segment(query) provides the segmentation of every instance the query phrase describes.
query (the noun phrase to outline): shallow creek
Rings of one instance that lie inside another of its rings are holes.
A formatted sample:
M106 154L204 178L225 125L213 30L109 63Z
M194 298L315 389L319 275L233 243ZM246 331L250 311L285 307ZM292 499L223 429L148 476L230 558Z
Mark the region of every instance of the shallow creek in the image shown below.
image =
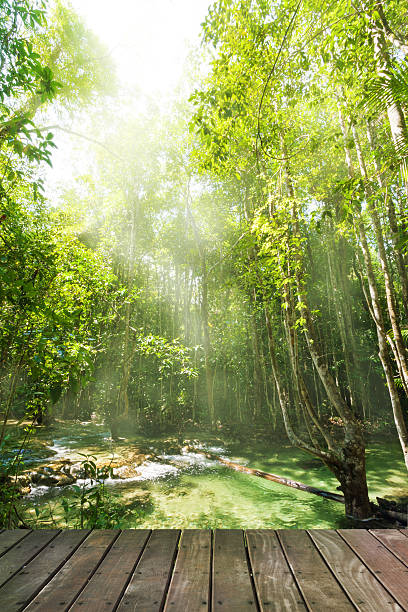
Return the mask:
M166 437L150 439L139 435L113 444L106 427L92 422L52 428L51 432L41 431L35 437L46 441L53 454L47 458L30 457L26 467L51 466L62 458L77 462L84 458L79 453L95 455L98 465L118 460L121 466L126 464L120 479L107 478L107 486L129 507L142 495L150 501L142 506L136 506L124 527L177 528L332 528L354 526L344 516L344 508L341 504L255 477L237 472L197 454L182 451ZM283 443L279 445L262 443L226 445L218 438L199 434L202 447L244 465L280 475L326 490L335 491L338 483L320 462ZM408 496L408 480L398 443L371 443L367 452L367 465L370 498ZM31 493L23 499L27 509L51 507L57 525L64 526L61 499L62 495L69 496L70 486L54 487L32 485ZM197 434L186 436L191 441Z

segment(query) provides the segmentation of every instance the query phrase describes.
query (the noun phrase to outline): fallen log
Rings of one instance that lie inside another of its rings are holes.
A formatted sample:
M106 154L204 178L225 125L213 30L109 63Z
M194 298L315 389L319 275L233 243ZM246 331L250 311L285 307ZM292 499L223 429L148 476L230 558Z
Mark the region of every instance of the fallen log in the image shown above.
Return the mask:
M374 507L382 514L390 518L398 521L408 526L408 505L407 508L407 512L405 513L401 512L398 510L396 502L394 502L377 497L378 506Z
M336 493L330 492L296 481L270 473L248 467L238 464L218 455L192 447L186 446L185 450L203 455L208 459L217 461L234 470L252 475L290 487L320 496L341 503L345 504L344 496ZM397 521L404 525L408 525L408 513L406 514L389 509L386 509L378 505L371 503L373 511L386 519L393 521ZM378 517L374 516L367 520L374 520Z
M259 470L250 468L233 462L225 458L218 455L190 447L185 447L187 451L198 453L203 455L209 459L219 461L228 467L237 471L260 477L283 485L317 495L337 502L344 503L344 498L342 495L322 490L318 488L310 486L300 482Z

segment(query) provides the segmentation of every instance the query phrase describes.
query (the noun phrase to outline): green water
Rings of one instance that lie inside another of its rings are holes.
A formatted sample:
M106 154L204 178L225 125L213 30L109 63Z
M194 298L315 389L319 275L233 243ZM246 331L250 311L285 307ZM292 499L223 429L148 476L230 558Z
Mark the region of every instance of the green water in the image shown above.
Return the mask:
M108 440L108 433L103 426L88 423L43 435L58 453L56 458L69 457L75 460L79 458L78 453L93 453L100 462L113 456L124 458L136 447L161 456L160 463L152 461L138 468L140 476L128 480L110 481L108 486L130 509L140 488L150 493L150 502L141 509L137 507L126 521L126 527L173 528L333 528L352 526L350 521L344 517L344 505L252 476L234 471L224 466L193 455L182 456L179 451L169 448L169 442L165 437L151 440L139 436L115 445ZM283 443L228 444L224 441L206 436L203 441L205 448L214 448L218 454L225 455L237 462L330 491L336 491L338 483L319 461ZM398 443L385 443L372 443L367 450L367 467L370 498L408 496L408 480ZM69 496L69 488L37 488L25 501L26 508L34 513L34 508L52 507L55 521L62 526L61 492Z

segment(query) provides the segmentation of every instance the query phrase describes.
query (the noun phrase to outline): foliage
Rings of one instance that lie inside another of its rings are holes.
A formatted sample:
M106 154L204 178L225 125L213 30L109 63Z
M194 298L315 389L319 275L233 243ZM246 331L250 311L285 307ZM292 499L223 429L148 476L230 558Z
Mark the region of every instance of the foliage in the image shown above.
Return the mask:
M109 492L106 487L106 479L112 476L112 467L104 468L98 468L95 457L91 455L80 455L84 457L80 464L83 472L83 481L81 486L72 485L72 496L63 498L62 503L64 511L64 518L66 526L71 528L104 529L120 528L130 512L119 499L119 497Z
M13 448L13 452L8 459L7 456L9 449L9 435L3 436L0 445L0 451L2 458L0 469L0 524L8 528L20 526L27 526L20 513L19 502L21 495L21 489L18 477L24 465L24 452L27 448L31 437L33 433L33 426L23 426L23 438L18 443L17 448Z

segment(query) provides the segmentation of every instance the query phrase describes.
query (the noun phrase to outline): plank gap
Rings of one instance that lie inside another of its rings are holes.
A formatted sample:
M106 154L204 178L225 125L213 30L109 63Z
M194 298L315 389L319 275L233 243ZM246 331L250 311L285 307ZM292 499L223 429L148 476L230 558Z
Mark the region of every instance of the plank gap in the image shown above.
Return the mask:
M258 595L255 583L253 570L249 553L248 544L246 533L246 530L243 530L243 536L245 552L248 570L249 575L252 588L253 592L254 600L257 612L261 612L260 599Z
M309 607L307 603L299 582L290 562L288 557L287 552L284 547L279 534L278 531L275 531L279 545L285 559L290 572L297 587L300 596L306 609L309 610Z

